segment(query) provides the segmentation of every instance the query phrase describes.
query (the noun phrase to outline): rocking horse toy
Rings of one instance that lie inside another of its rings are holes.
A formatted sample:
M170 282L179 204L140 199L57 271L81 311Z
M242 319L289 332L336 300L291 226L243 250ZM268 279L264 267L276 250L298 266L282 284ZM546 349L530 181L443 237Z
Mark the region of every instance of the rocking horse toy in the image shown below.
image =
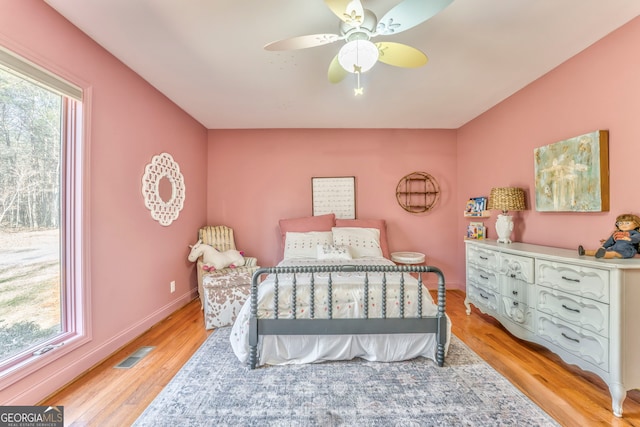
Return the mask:
M243 266L245 263L243 252L235 250L229 250L221 252L209 245L202 243L202 240L198 240L194 245L188 245L191 249L187 259L192 262L196 262L199 257L203 256L203 270L208 271L213 271L228 267L233 268Z

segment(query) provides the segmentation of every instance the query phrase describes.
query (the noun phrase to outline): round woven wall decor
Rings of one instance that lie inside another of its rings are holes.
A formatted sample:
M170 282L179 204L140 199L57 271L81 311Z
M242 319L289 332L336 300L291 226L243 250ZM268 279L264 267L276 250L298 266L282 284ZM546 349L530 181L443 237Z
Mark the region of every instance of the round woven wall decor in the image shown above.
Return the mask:
M146 166L142 181L142 191L145 201L145 205L151 212L152 218L164 226L170 225L174 220L178 218L180 211L183 207L185 196L185 188L183 176L180 171L180 168L169 153L163 153L153 157L151 162ZM163 199L160 189L161 181L166 178L170 184L171 190L168 200Z
M440 190L438 183L432 176L424 172L414 172L403 177L398 183L396 190L396 197L399 205L406 211L412 213L422 213L427 212L433 209L439 200Z

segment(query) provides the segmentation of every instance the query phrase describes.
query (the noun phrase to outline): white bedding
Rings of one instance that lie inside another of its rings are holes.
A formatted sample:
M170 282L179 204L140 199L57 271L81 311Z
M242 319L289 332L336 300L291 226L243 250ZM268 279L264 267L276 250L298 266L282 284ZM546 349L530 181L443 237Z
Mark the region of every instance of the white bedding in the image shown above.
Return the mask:
M333 360L347 360L359 357L367 360L388 362L411 359L420 356L435 360L437 347L436 335L432 333L426 334L411 334L295 336L260 336L258 344L258 365L270 365L311 363ZM362 278L354 282L353 276L364 277L364 273L332 273L333 291L333 318L351 318L364 317ZM234 352L241 362L246 363L249 358L249 326L250 300L247 300L233 325L230 341ZM278 266L323 265L338 264L395 265L386 258L368 258L348 260L293 259L282 261ZM273 275L269 275L258 287L258 318L273 318ZM369 318L382 318L381 290L382 273L369 272ZM315 318L328 318L327 289L328 273L315 273ZM309 274L297 273L296 307L297 318L309 318ZM290 304L291 298L291 274L279 274L279 318L293 318ZM387 317L399 317L399 282L400 274L387 273ZM417 311L417 280L409 274L403 274L405 282L405 317L414 317ZM423 316L436 316L437 309L426 287L423 291ZM448 347L450 334L450 320L448 322L446 351ZM423 273L423 281L428 276Z

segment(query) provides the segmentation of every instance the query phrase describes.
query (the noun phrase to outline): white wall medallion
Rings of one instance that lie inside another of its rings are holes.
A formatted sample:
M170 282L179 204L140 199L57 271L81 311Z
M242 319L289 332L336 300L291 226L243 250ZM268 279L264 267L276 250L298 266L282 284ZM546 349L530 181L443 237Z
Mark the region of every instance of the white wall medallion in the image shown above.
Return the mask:
M180 167L168 152L153 156L151 163L146 166L142 181L142 193L145 199L145 206L151 211L151 215L153 219L158 221L162 226L167 226L177 219L180 211L183 207L185 196L185 188L183 176L180 171Z

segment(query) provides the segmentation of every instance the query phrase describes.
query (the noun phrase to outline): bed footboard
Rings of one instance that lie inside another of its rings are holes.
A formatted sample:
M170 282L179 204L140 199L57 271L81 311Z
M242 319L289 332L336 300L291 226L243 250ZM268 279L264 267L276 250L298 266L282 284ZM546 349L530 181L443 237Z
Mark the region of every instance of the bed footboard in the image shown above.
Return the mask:
M447 318L445 314L446 300L444 276L440 269L432 266L349 265L324 265L320 266L266 267L259 268L253 275L251 285L249 329L249 343L250 349L249 362L252 370L257 366L257 353L259 337L263 335L338 335L371 334L424 333L435 333L437 341L436 361L439 366L443 366L447 336ZM323 284L327 289L328 301L332 301L333 274L344 273L363 273L362 288L364 315L356 318L333 318L331 302L324 318L314 318L314 297L317 273L329 273L327 283ZM414 273L417 277L417 306L415 313L405 316L404 304L400 304L399 313L392 316L386 310L387 291L387 277L399 276L400 301L404 301L405 287L405 276L397 273ZM275 275L273 318L258 318L258 288L264 274ZM423 276L426 272L437 275L438 280L437 297L437 315L423 315L423 292L430 292L423 285ZM306 318L296 318L296 289L297 277L302 274L308 275L309 279L305 285L310 287L311 309ZM291 293L292 315L286 318L279 318L278 313L279 286L278 277L284 274L291 275L292 279ZM368 305L370 289L369 273L379 273L382 277L382 286L378 291L382 293L381 316L369 317Z

